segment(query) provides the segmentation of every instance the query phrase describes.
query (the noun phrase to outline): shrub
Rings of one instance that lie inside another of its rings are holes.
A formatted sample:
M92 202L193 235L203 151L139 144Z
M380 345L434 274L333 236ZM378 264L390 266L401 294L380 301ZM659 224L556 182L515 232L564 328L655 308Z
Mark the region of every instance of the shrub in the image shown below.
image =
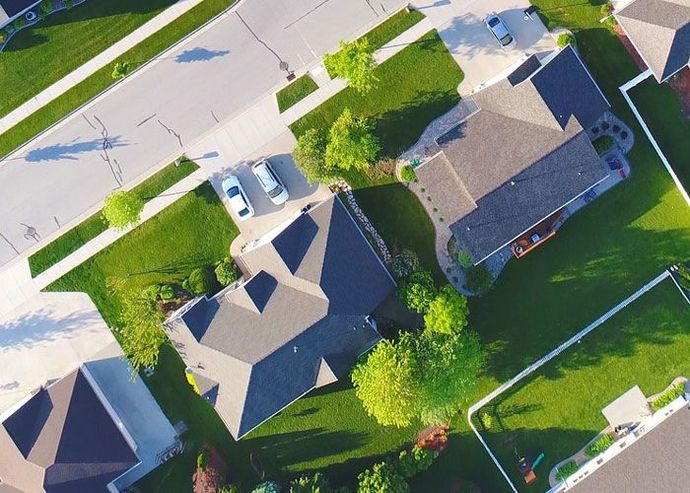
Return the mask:
M121 79L127 76L132 68L132 64L127 61L120 61L115 63L111 77L114 79Z
M280 493L281 489L280 485L276 482L272 481L269 481L258 484L255 488L251 493Z
M23 16L18 18L13 22L13 27L15 30L19 30L25 27L26 23L24 18Z
M669 404L677 398L685 393L685 382L680 382L664 392L653 401L652 401L650 405L653 411L657 411L662 408Z
M406 450L401 451L398 458L398 473L404 478L410 478L417 474L426 470L431 466L434 457L432 452L415 445L409 452Z
M4 31L0 30L0 45L1 45L5 42L7 38L6 31Z
M575 45L575 38L573 34L569 33L561 33L557 38L556 43L558 47L563 48L564 48L569 45Z
M53 4L51 0L43 0L40 5L40 10L42 14L46 15L52 12L53 10Z
M578 470L578 466L574 460L571 460L558 468L558 470L556 474L556 478L560 480L564 480L574 473Z
M591 458L595 457L610 447L615 442L612 436L608 434L605 434L585 448L585 455Z
M400 253L395 256L392 262L391 269L396 279L401 280L406 278L419 269L419 260L417 255L414 251L407 249L403 249Z
M410 309L418 313L425 313L436 295L436 291L433 279L430 273L423 271L418 271L409 275L407 280L399 285L397 294L399 299Z
M202 449L203 450L200 450L197 456L197 468L200 469L204 469L208 466L209 460L208 453L206 450Z
M65 6L67 10L71 9L74 5L74 0L65 0Z
M319 472L318 472L310 476L303 476L292 481L291 480L289 493L329 493L333 491L326 476Z
M487 430L491 429L493 425L493 418L490 414L486 412L482 412L479 417L481 423L484 429Z
M160 289L159 285L154 284L147 287L142 290L142 297L148 300L156 301L159 295Z
M169 301L173 299L175 295L173 286L169 284L164 284L160 286L158 294L163 301Z
M406 165L401 168L400 175L402 180L406 182L411 182L416 180L416 175L414 170L412 166L410 165Z
M467 269L473 266L473 261L471 256L467 250L463 249L457 252L456 257L458 262L463 269Z
M187 279L184 280L182 286L185 290L195 295L203 295L212 291L213 287L213 283L209 275L208 269L204 268L197 268L192 271Z
M605 2L605 3L601 5L600 10L601 16L604 17L609 16L613 11L613 6L611 2Z
M606 152L612 148L615 144L614 138L608 135L597 138L591 143L598 154L602 154Z
M466 284L468 289L477 295L481 295L487 292L493 283L493 278L491 274L483 263L476 266L473 266L466 270Z
M218 491L218 493L241 493L240 490L239 486L236 484L232 484L230 485L225 485L221 487Z
M382 462L373 465L372 469L368 469L358 475L358 493L408 493L409 487L405 480L392 465L386 462Z
M223 286L227 286L236 281L238 277L237 271L235 269L232 260L228 257L227 257L217 263L214 271L217 281Z

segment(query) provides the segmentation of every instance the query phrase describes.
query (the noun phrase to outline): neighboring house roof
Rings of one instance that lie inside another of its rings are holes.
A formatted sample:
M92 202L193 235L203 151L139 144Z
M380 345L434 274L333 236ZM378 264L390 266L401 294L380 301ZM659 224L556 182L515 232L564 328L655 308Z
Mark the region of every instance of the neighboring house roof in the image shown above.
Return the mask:
M0 5L10 18L13 17L34 5L38 4L40 0L0 0Z
M690 0L635 0L615 13L615 17L626 33L645 62L652 71L657 81L662 82L690 63Z
M360 355L380 340L379 334L365 319L394 289L394 282L341 201L334 196L299 217L262 245L242 255L238 260L251 277L241 287L198 302L181 317L193 337L181 351L191 367L196 349L188 346L198 343L215 351L196 358L202 367L193 371L219 384L216 408L235 437L241 437L311 389L333 382L350 369ZM210 360L226 370L217 375ZM178 346L184 338L178 333Z
M632 493L662 492L667 493L687 493L690 482L690 470L687 466L687 461L690 454L690 410L686 406L670 416L593 473L584 478L569 490L570 493L617 493L621 492Z
M51 385L39 391L0 425L0 479L3 485L15 488L26 493L69 493L79 491L89 492L104 491L109 483L138 463L138 458L99 398L96 392L82 370L76 370Z
M568 46L542 66L535 56L529 58L507 78L477 93L474 98L480 110L435 140L441 152L416 170L419 178L437 204L453 232L477 263L481 261L605 178L608 173L591 143L584 129L590 126L610 107L574 50Z

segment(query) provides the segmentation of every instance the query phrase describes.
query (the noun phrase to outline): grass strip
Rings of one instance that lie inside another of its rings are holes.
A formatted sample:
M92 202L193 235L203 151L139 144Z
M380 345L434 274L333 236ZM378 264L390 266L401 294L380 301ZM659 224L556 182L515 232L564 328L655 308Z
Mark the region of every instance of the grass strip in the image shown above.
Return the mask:
M99 211L62 235L29 257L29 264L33 278L54 265L109 228L107 223ZM199 166L191 161L183 161L178 167L171 163L132 189L138 195L146 202L163 192L196 170Z
M318 86L308 74L305 74L294 81L279 91L276 95L280 114L289 108L306 97L307 96L318 89Z

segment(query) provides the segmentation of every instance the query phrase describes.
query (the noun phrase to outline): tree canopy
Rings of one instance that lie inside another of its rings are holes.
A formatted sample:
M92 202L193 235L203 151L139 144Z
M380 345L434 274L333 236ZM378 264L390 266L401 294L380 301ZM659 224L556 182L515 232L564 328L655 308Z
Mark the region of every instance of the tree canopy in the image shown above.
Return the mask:
M397 341L385 340L375 347L365 360L357 365L352 372L352 378L356 393L367 413L375 418L380 424L400 427L409 426L416 418L427 424L438 424L447 420L454 414L473 389L479 372L484 364L485 356L476 334L468 332L453 332L446 334L426 330L418 336L403 331Z
M297 139L296 147L293 152L293 157L296 165L311 184L318 181L324 182L334 178L335 173L331 166L326 165L325 158L327 140L323 133L316 129L309 129Z
M358 493L409 493L409 486L405 480L396 469L395 467L386 462L382 462L373 465L372 469L368 469L358 475Z
M407 279L399 284L398 293L399 299L410 309L418 313L425 313L436 295L436 291L433 279L430 273L423 271L416 271L409 275Z
M462 330L467 324L467 318L469 314L469 310L466 297L457 292L454 287L448 284L442 287L434 299L428 306L428 310L424 318L426 328L431 331L440 333L449 334Z
M371 121L365 118L356 118L349 109L345 109L331 127L324 157L327 169L339 168L343 170L365 170L376 158L380 150L380 144L372 132L373 128Z
M324 63L331 75L344 78L354 90L360 93L365 93L374 88L378 80L374 73L376 65L374 54L375 48L369 43L368 38L364 37L348 43L341 41L339 44L339 50L333 54L326 54L324 58Z
M131 191L119 191L112 193L106 198L102 212L107 222L113 227L119 229L123 229L129 226L137 223L140 219L140 215L144 205L144 201L135 193Z

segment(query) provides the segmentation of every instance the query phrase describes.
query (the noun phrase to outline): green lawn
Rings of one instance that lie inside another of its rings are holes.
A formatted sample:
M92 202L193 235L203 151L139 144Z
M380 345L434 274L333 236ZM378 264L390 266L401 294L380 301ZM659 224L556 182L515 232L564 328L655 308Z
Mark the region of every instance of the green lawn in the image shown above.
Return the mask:
M303 99L310 94L318 89L318 85L314 81L307 73L292 82L287 86L279 91L276 95L280 114Z
M420 11L408 11L404 9L395 14L379 25L370 31L365 35L371 46L377 49L383 46L422 20L425 16Z
M376 122L375 132L381 141L383 158L393 158L413 144L431 121L453 107L459 100L456 88L464 76L436 33L432 31L378 67L376 72L379 82L377 87L364 96L348 87L293 124L291 128L297 137L310 128L328 129L346 107L351 109L356 115L370 117ZM417 251L425 267L433 272L438 282L444 282L444 276L438 267L434 247L433 226L423 206L412 193L396 182L394 178L381 172L375 164L371 173L348 173L345 178L355 189L356 199L392 249L409 248Z
M58 262L106 230L109 226L99 211L62 235L28 258L33 278ZM142 198L145 202L155 197L196 170L199 166L191 161L184 161L178 167L173 163L165 167L132 189L136 194Z
M113 279L125 279L130 285L143 288L154 283L168 283L181 282L195 268L208 265L227 256L230 243L237 236L238 231L210 184L206 182L184 196L155 216L146 221L129 233L49 286L48 291L80 291L89 294L108 324L114 326L120 311L119 300L108 292L107 283Z
M547 364L518 387L499 397L482 410L493 417L492 427L482 433L515 484L521 486L523 491L534 492L548 490L548 473L555 465L578 451L608 425L600 410L635 385L639 385L644 394L649 396L665 389L676 376L690 375L690 361L687 357L687 349L690 345L690 308L670 279L661 284L613 317L576 345ZM514 464L513 447L517 447L520 453L535 456L543 450L546 459L537 471L538 481L526 487Z
M629 95L682 183L686 190L690 190L690 138L690 120L682 113L679 95L666 84L658 84L654 78L650 77L642 83L630 90ZM658 110L664 107L664 111ZM645 135L640 137L646 139Z
M566 222L556 237L543 245L533 254L509 264L491 291L483 297L471 301L470 327L479 332L490 353L488 367L473 401L477 400L579 330L651 279L670 264L687 257L690 249L690 211L645 137L617 88L640 72L624 47L610 31L599 23L599 5L561 0L536 0L549 28L566 27L575 32L579 51L613 107L613 111L631 127L636 137L636 144L628 156L632 165L632 175L625 182L598 199ZM466 478L480 485L483 491L499 492L507 491L505 483L463 420L458 418L448 451L425 473L415 478L413 485L417 491L442 491L456 478ZM660 105L651 111L662 120L668 109Z
M99 70L2 134L0 140L0 156L4 156L100 93L115 82L111 75L114 63L118 61L127 61L139 63L149 60L232 5L235 0L205 0L174 21L142 41L110 64ZM8 58L7 63L13 67L22 63L30 65L29 73L34 72L36 78L41 78L44 49L60 54L53 64L63 64L70 67L67 73L77 66L71 65L72 55L65 57L59 37L55 43L49 38L50 46L40 46L42 56L38 57L39 63L34 64L14 58ZM79 30L74 34L65 33L60 36L93 38L86 46L98 46L97 51L91 53L87 58L91 58L115 39L107 35L101 41L101 31L91 24L95 19L84 23L84 29L88 29L88 33L83 33ZM150 7L148 1L146 8L134 0L116 1L109 0L110 8L123 13L119 16L126 20L125 13L128 8L132 12L147 11ZM54 32L60 29L66 31L71 24L63 24L60 20L62 15L77 15L82 8L89 8L89 4L98 4L102 2L90 0L85 5L76 7L65 14L58 14L47 19L46 23L55 23ZM24 83L21 75L22 71L19 76L15 76L10 90L1 91L3 103L6 95L11 93ZM169 0L152 0L154 6L174 3ZM4 84L6 69L0 65L0 84ZM9 110L32 95L28 95L8 105ZM16 52L5 51L0 54L0 64L4 57ZM110 16L100 21L106 22L114 16ZM50 79L44 86L55 80ZM103 28L109 32L105 24Z
M99 0L86 2L68 10L49 15L45 20L14 35L5 49L0 54L0 93L4 95L0 100L0 117L5 115L50 85L63 77L142 25L167 7L173 4L176 0L152 0L145 2L138 0Z

